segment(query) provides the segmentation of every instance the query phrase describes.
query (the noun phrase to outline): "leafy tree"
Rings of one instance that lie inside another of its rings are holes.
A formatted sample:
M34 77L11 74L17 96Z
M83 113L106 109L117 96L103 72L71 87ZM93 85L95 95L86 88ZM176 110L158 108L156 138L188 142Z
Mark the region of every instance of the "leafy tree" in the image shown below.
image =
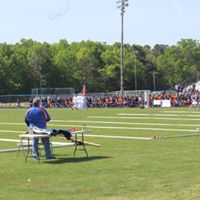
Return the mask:
M99 91L101 83L101 75L99 72L99 70L101 66L102 61L101 60L99 50L100 52L102 47L101 43L96 43L89 41L85 42L81 42L78 49L76 53L77 67L76 65L74 76L80 82L76 84L79 84L80 86L80 84L84 78L86 78L88 91L92 91L94 92ZM78 85L77 86L76 88L78 88Z
M0 94L9 94L30 93L32 88L47 87L73 87L76 91L80 92L83 78L86 78L88 92L109 92L119 90L120 86L120 43L115 43L111 45L104 43L88 41L74 42L70 44L65 40L61 40L57 43L52 44L36 42L38 41L22 39L20 42L12 45L4 43L0 43ZM162 44L157 44L152 48L147 45L143 46L137 45L124 44L124 90L130 90L135 89L135 76L137 79L137 89L153 89L153 71L157 72L156 77L156 89L161 90L166 89L182 82L192 82L196 81L198 72L200 72L200 45L198 41L191 39L181 39L176 45L170 46Z
M12 72L10 60L10 58L12 54L12 50L11 45L6 45L8 44L4 43L0 45L0 73L1 77L0 82L0 94L9 93L12 88L12 77L11 79Z
M165 54L159 56L157 60L158 67L161 72L162 72L163 76L163 81L167 83L171 87L177 84L185 82L191 82L195 81L194 76L198 70L198 66L199 60L198 56L199 54L199 45L196 40L186 39L178 42L177 45L169 47L166 51Z

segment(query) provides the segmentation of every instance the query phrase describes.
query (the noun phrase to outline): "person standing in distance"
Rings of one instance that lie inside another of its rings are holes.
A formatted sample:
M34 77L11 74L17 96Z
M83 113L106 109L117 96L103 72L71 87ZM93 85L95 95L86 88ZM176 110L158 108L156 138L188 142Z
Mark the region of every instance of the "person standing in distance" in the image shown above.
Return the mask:
M46 123L51 120L51 118L47 111L42 107L40 106L41 104L41 102L39 98L35 98L34 100L33 98L32 106L27 112L25 116L25 122L29 128L30 131L34 125L35 126L42 129L47 127ZM46 159L53 159L56 158L52 156L51 151L49 138L41 138L43 146L45 151ZM39 138L33 138L32 141L32 151L33 157L35 160L39 160L39 155L38 148Z

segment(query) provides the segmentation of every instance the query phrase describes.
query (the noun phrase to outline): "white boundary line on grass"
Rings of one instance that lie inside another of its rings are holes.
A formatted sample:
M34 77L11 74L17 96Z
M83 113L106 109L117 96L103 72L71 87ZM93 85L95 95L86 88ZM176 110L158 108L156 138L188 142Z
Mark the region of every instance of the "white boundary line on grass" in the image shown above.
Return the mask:
M103 135L94 135L86 134L88 135L84 135L88 137L94 137L105 138L109 138L124 139L129 139L144 140L150 140L153 138L149 137L140 137L124 136L119 136ZM10 142L20 142L20 140L10 139L5 139L1 138L3 139L0 138L0 141L5 142L3 141L7 142L5 141ZM52 144L59 145L65 144L67 143L61 142L52 142Z
M67 143L67 146L71 146L75 144L73 142L69 143L65 142L50 142L54 145L66 145ZM10 142L21 142L21 140L11 139L0 138L0 141L5 142L3 141Z
M26 124L24 123L18 123L4 122L0 122L0 125L21 125L19 126L24 125Z
M120 127L112 126L97 126L87 125L87 128L100 129L106 129L123 130L146 130L163 131L170 131L187 132L195 132L196 130L197 129L190 130L192 129L183 129L167 128L158 128L142 127L125 127L121 126L123 127L118 126ZM51 126L58 127L62 126L63 127L76 127L81 128L84 126L82 125L74 125L70 124L70 125L61 124L59 125L55 124L51 124ZM7 134L7 132L22 133L26 131L22 131L6 130L0 130L0 132L6 132Z
M5 142L20 142L20 140L12 139L6 139L0 138L0 141Z
M87 135L87 137L91 137L106 138L121 139L128 139L143 140L152 140L152 138L150 137L140 137L124 136L119 136L103 135ZM63 145L67 144L67 146L71 146L75 144L72 143L60 142L52 142L53 145ZM20 142L20 140L10 139L5 139L1 138L3 139L0 138L0 141L7 142L5 141L10 142Z
M0 152L1 153L15 152L20 151L28 150L28 148L25 148L21 149L1 149ZM58 148L63 147L74 146L74 144L64 144L62 145L54 145L53 148ZM44 148L42 147L41 147L42 149Z
M130 122L125 122L103 121L94 121L78 120L52 120L52 122L58 122L77 123L81 123L86 124L84 123L98 124L96 123L103 124L107 124L130 125L136 125L153 126L172 126L195 127L200 127L200 125L198 124L178 124L162 123L148 123ZM12 123L4 122L0 122L1 125L19 125L24 126L24 123ZM53 126L68 126L66 127L75 126L73 125L59 124L54 124L51 123L48 125ZM6 130L5 131L6 133Z
M177 114L161 114L155 113L157 114L151 113L152 114L144 113L118 113L118 115L123 116L151 116L149 117L156 116L164 116L165 118L165 116L169 117L167 116L176 117L186 117L184 116L191 117L200 117L200 115L188 114L181 114L183 115Z
M128 125L138 125L153 126L181 126L196 127L200 127L200 125L198 124L175 124L163 123L165 124L157 123L144 123L128 122L118 122L114 121L116 122L110 121L93 121L77 120L53 120L51 121L58 122L66 122L81 123L85 124L86 123L92 123L107 124L113 124Z
M103 119L101 118L105 119L139 119L150 120L154 119L155 121L155 119L162 120L171 120L175 121L173 120L188 121L200 121L200 118L195 119L193 118L186 118L184 117L186 116L182 116L185 118L175 118L170 117L172 118L157 117L149 116L154 118L144 117L131 117L133 116L129 117L131 116L122 117L106 116L89 116L87 118Z
M150 130L155 131L169 131L174 132L172 131L183 132L195 132L198 130L194 129L178 129L162 128L153 128L145 127L147 128L141 127L123 127L107 126L95 126L87 125L87 128L96 129L105 129L122 130L147 130L152 131ZM6 130L0 130L0 132L8 132L6 133L10 132L21 133L25 131L14 131L10 130L12 131ZM84 126L81 125L75 125L73 126L80 128ZM64 126L67 127L72 127L72 125L62 125L64 128ZM60 124L59 126L61 126ZM87 137L87 134L86 135Z
M75 144L74 142L70 143L62 142L51 142L53 146L53 148L64 147L74 146ZM28 148L20 148L22 149L16 148L18 149L0 149L0 153L13 152L19 151L28 150ZM8 139L0 138L0 143L1 141L4 142L18 142L18 143L22 140ZM41 148L43 148L42 146Z
M13 133L22 133L26 131L21 131L7 130L0 130L0 132Z
M198 111L193 111L190 110L186 111L161 111L164 113L190 113L197 114L195 113L199 114L200 112Z
M136 137L132 136L134 137L130 136L118 136L104 135L87 135L85 136L92 137L106 138L121 139L126 139L141 140L151 140L154 138L146 137Z
M153 140L153 138L141 137L136 137L122 136L118 136L102 135L86 135L89 137L93 137L106 138L123 139L141 140ZM52 142L53 148L58 147L63 147L74 146L74 143L57 142ZM15 152L20 150L20 151L29 149L27 148L19 149L19 148L17 149L2 149L1 148L0 153ZM20 142L20 140L10 139L6 139L0 138L0 141L7 142L5 141L10 142Z

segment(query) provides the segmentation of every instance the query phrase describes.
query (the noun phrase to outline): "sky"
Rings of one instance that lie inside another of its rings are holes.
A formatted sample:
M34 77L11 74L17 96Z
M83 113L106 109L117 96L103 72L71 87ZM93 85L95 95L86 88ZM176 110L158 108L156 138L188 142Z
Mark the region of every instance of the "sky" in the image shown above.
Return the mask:
M18 42L22 39L31 39L39 42L56 43L65 38L69 43L74 42L78 42L86 40L102 42L109 44L113 44L121 41L121 18L120 11L117 7L117 0L1 0L0 13L0 43L9 43L14 44ZM153 46L157 44L161 44L174 45L182 39L191 39L200 40L200 11L200 0L128 0L129 6L126 8L124 16L124 43Z

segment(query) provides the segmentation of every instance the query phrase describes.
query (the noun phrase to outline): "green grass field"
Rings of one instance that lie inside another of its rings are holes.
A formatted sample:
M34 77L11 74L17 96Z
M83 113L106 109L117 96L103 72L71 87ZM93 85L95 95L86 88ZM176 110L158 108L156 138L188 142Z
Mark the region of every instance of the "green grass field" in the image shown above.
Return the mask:
M54 148L55 160L48 161L42 156L40 164L31 158L25 163L22 151L17 158L16 152L4 153L0 153L0 200L75 200L79 199L88 200L169 200L200 200L200 137L181 137L167 138L173 136L178 136L197 133L196 129L200 126L200 112L191 110L187 108L174 108L139 109L135 108L123 109L118 109L90 109L86 110L56 109L49 109L52 120L48 125L53 128L60 128L64 129L75 128L82 128L85 124L90 133L84 137L88 141L101 144L100 148L88 146L87 149L89 157L85 157L84 151L78 150L75 157L73 157L74 147L70 147ZM27 129L23 121L26 109L0 109L0 139L19 139L18 135ZM17 148L17 143L0 141L0 150L7 149ZM154 136L165 136L166 139L160 140L143 140L145 138L151 138ZM54 137L51 141L56 141L65 142L62 138ZM124 136L121 138L114 138L110 136ZM132 138L138 136L141 140L137 139ZM126 136L131 138L122 138Z

